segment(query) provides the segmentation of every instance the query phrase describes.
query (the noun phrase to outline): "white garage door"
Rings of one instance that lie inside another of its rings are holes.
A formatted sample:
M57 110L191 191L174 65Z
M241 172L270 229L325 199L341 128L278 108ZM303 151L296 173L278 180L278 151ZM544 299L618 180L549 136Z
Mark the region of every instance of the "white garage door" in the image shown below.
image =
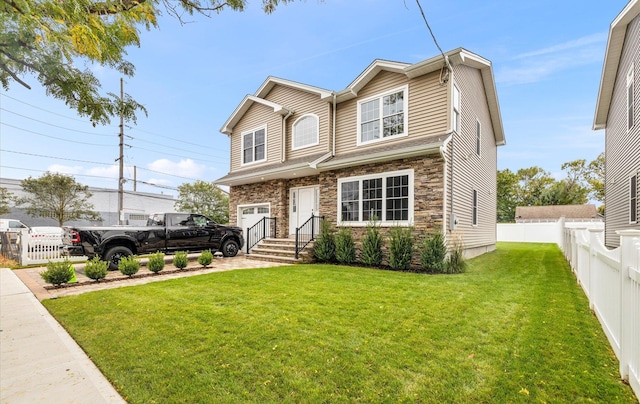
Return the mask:
M245 206L240 208L239 223L238 225L243 229L245 240L245 242L249 242L249 240L255 240L259 233L261 235L263 230L261 226L258 226L252 230L252 234L250 236L247 232L249 228L251 228L263 218L270 216L270 210L269 205L256 205L252 206ZM268 222L266 224L268 227Z

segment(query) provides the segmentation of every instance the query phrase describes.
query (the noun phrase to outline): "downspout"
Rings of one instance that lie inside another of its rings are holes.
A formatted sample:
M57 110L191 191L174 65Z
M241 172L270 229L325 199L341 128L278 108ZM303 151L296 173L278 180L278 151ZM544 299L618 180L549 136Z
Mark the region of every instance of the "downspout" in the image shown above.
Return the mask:
M282 124L282 142L281 159L281 163L285 163L286 149L286 123L287 119L293 115L294 111L290 110L287 110L287 114L283 117Z
M335 156L336 138L336 120L337 112L336 99L337 97L335 92L332 92L333 100L332 99L333 105L333 109L332 130L332 148L331 153L333 158Z
M454 133L449 133L449 135L447 138L439 148L440 154L444 162L443 165L443 169L444 173L443 178L444 183L443 190L443 214L442 233L446 239L448 224L449 217L447 213L447 192L449 180L448 179L449 170L448 166L447 149L449 141L451 141Z

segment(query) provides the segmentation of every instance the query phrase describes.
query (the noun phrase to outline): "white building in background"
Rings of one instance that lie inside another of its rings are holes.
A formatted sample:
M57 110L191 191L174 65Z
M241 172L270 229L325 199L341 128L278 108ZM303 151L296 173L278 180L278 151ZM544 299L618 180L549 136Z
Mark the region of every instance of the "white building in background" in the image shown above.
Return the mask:
M138 225L145 225L148 215L155 212L175 212L174 204L176 200L170 195L141 192L125 191L123 197L123 207L124 215L123 224ZM65 222L65 225L85 226L90 225L118 225L118 190L103 188L89 187L89 192L93 194L90 200L94 208L102 217L102 222L95 222L84 220ZM0 216L0 218L6 218L17 219L30 226L58 226L57 220L50 217L35 217L27 215L25 208L12 206L10 213ZM25 193L21 186L21 180L0 178L0 187L6 188L15 197L24 197Z

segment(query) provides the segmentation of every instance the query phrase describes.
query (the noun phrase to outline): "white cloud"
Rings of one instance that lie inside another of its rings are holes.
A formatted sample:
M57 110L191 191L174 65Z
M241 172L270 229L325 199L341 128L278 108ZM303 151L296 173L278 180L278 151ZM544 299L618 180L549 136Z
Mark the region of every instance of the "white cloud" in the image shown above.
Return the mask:
M119 178L119 166L115 165L111 166L101 167L96 167L90 168L86 170L86 174L89 175L104 177L113 178Z
M47 171L55 173L58 173L70 175L80 174L82 173L84 169L80 166L67 166L59 164L55 164L48 167Z
M196 163L191 159L187 159L176 162L166 159L159 159L147 165L147 169L155 171L155 174L162 173L188 178L198 179L203 176L207 169L205 165Z
M533 83L541 81L556 73L594 63L602 63L604 56L604 44L607 38L607 33L598 33L587 36L541 49L523 53L516 56L511 60L515 61L515 65L506 67L496 72L496 82L509 85Z

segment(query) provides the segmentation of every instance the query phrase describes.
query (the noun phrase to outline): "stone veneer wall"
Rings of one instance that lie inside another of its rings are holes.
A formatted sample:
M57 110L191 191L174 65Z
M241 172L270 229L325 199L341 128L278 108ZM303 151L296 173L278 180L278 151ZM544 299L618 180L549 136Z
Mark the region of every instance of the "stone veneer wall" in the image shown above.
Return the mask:
M337 182L339 178L344 178L382 173L399 170L414 169L414 256L413 265L420 266L420 252L426 235L443 229L444 165L444 161L439 154L433 155L359 166L324 172L318 175L292 179L284 179L230 187L230 223L237 223L238 205L270 203L272 217L277 217L277 237L287 237L289 228L289 190L293 187L320 185L320 213L335 226L337 222L338 206ZM360 242L366 231L366 227L353 227L353 234L359 248ZM390 227L382 227L381 232L384 237L388 236ZM385 257L388 257L388 241L385 241Z
M338 196L337 183L338 178L344 178L383 173L392 171L410 169L414 169L414 221L413 225L414 245L414 254L412 264L416 267L420 265L420 253L425 237L437 230L443 231L444 159L438 154L428 156L397 160L388 162L352 167L321 173L319 179L321 187L320 194L320 213L335 226L338 214L337 207ZM366 231L366 227L353 227L352 231L358 250L360 250L360 242ZM384 264L388 264L388 240L385 240L384 252L385 256ZM391 227L380 227L381 234L386 238Z
M310 176L301 178L272 180L261 183L257 183L230 187L229 223L234 225L238 223L238 206L243 205L269 203L271 208L270 215L277 218L277 237L288 237L289 225L289 189L293 187L298 187L314 185L318 185L318 176Z

